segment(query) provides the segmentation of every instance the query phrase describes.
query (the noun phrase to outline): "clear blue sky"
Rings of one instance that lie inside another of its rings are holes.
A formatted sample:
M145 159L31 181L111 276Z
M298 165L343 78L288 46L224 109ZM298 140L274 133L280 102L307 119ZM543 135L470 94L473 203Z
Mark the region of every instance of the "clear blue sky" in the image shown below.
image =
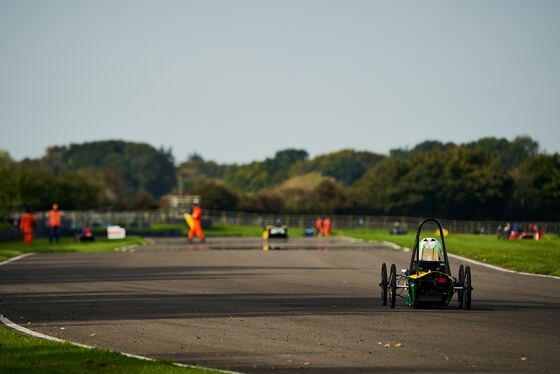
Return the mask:
M14 159L42 156L48 146L104 139L139 141L171 149L179 162L195 151L205 158L223 162L246 162L271 156L278 150L290 147L305 148L312 156L347 148L386 153L392 148L410 146L428 138L462 143L486 136L508 137L529 134L549 153L560 151L560 1L372 1L255 0L251 1L143 1L139 0L57 1L0 0L0 148L8 150Z

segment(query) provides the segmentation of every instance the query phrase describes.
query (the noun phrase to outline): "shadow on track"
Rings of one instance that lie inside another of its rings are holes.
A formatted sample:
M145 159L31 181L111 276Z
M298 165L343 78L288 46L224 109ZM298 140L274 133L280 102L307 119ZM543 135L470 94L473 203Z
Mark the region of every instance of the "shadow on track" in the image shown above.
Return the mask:
M266 266L170 266L122 267L116 266L106 267L94 266L90 267L86 265L80 267L79 271L75 271L73 263L71 267L65 268L62 264L56 267L48 266L25 265L20 268L13 266L9 272L0 273L0 283L22 284L47 283L60 283L117 282L150 281L183 280L223 279L245 277L260 276L270 271L292 271L296 274L302 271L319 271L352 270L348 268L310 267ZM25 276L13 274L25 269Z

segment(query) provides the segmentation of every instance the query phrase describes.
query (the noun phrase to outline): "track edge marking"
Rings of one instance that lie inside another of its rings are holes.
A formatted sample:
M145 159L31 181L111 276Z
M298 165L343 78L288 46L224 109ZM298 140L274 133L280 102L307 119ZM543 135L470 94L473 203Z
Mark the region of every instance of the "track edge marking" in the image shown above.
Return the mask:
M0 323L11 329L19 332L25 335L46 340L62 343L68 343L82 348L91 349L98 348L108 350L108 349L101 347L96 347L61 339L31 330L17 324L13 322L1 314L0 315ZM171 363L176 366L194 369L211 370L227 374L242 374L242 373L213 368L185 364L174 362ZM0 266L10 263L32 255L35 253L26 253L0 262ZM122 352L114 351L128 357L149 361L156 361L156 359L148 357Z

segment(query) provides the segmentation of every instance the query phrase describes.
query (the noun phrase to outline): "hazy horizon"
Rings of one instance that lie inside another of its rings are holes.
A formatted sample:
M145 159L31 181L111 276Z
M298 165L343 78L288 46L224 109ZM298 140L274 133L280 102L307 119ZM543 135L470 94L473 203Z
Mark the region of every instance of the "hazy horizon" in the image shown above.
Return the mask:
M178 163L196 151L205 159L225 163L245 163L273 156L276 151L288 148L305 149L311 157L348 148L386 154L392 149L410 147L428 139L462 144L489 136L511 140L517 135L528 135L540 143L541 151L560 152L559 124L560 58L560 3L555 1L522 2L505 0L460 2L308 1L131 1L106 2L88 1L0 1L0 149L5 149L17 160L41 157L49 146L113 139L148 143L156 147L171 148Z

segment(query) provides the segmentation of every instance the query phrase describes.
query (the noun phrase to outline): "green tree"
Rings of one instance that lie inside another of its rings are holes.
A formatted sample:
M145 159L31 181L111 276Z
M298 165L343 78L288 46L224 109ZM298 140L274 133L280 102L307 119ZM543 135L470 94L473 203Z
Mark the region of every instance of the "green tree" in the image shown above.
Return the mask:
M287 149L275 153L275 158L268 158L264 161L257 161L243 165L233 165L227 168L224 177L225 183L237 190L243 192L258 192L281 182L288 178L291 166L296 163L306 159L309 156L305 150Z
M340 151L318 156L309 161L301 161L293 165L289 173L290 176L306 174L313 172L319 172L326 176L332 176L337 180L347 185L351 184L362 177L365 172L374 165L385 158L385 156L369 152L361 151L356 151L352 149L346 149Z
M306 160L308 158L308 154L305 150L291 149L288 149L276 152L275 157L271 159L267 158L264 163L264 167L266 170L268 176L270 176L270 180L267 185L277 184L287 179L289 170L292 165L298 162Z
M46 156L43 160L55 174L63 170L77 170L90 167L96 169L111 169L122 175L129 194L147 192L157 198L171 191L175 184L175 170L173 157L170 150L166 151L162 149L157 150L148 144L109 140L83 143L79 144L72 144L67 147L50 147Z
M285 212L285 202L283 197L277 193L269 192L261 193L245 195L241 197L237 206L237 210L246 212L265 213L280 213Z
M220 165L213 161L206 161L198 154L195 153L190 156L188 160L182 163L178 166L176 171L177 177L180 181L180 187L183 191L178 191L180 193L191 190L200 186L205 183L212 181L216 181L224 178L226 171L230 166L225 165Z
M1 149L0 150L0 168L4 168L9 167L12 163L13 162L10 155L8 151Z
M551 220L555 221L560 220L560 154L554 154L552 155L539 155L521 164L513 173L513 177L515 181L514 216L520 219Z
M203 185L189 192L192 194L201 196L203 208L210 209L232 211L236 210L239 200L239 196L237 193L221 183L212 182L208 182Z
M512 182L507 172L496 157L487 152L475 151L462 147L456 147L446 151L436 150L417 154L408 158L393 157L377 165L365 174L355 187L355 194L359 197L360 205L375 213L391 215L430 216L465 219L470 218L499 218L503 213L502 209L511 194Z
M473 151L463 147L458 147L450 152L445 159L445 163L443 179L444 183L438 196L446 203L445 211L446 217L489 219L505 218L507 213L504 209L511 198L513 190L513 181L498 158L489 152Z
M236 165L228 168L224 178L227 185L228 185L240 192L256 192L263 189L269 185L269 176L264 164L264 162L256 162L256 161L249 164L238 166Z
M528 136L518 136L511 142L504 138L486 137L478 140L474 142L468 143L465 146L471 149L491 152L496 155L508 170L512 170L523 162L528 160L538 154L539 144Z
M414 148L411 149L411 150L400 148L390 150L390 156L395 157L406 157L414 155L419 153L432 151L437 150L443 151L451 149L457 146L451 142L446 143L436 140L427 140L417 144Z
M92 180L87 174L79 172L65 171L52 179L52 183L49 188L45 190L40 206L44 210L50 209L50 204L57 202L61 209L70 210L84 210L98 207L98 199L99 193L103 187L99 181Z
M74 171L66 171L55 177L47 167L36 164L32 166L21 164L0 171L0 198L1 204L4 208L4 213L9 210L23 210L25 206L29 206L36 210L48 210L54 202L58 203L63 210L74 209L90 209L98 206L98 195L102 185L97 181L82 173Z

